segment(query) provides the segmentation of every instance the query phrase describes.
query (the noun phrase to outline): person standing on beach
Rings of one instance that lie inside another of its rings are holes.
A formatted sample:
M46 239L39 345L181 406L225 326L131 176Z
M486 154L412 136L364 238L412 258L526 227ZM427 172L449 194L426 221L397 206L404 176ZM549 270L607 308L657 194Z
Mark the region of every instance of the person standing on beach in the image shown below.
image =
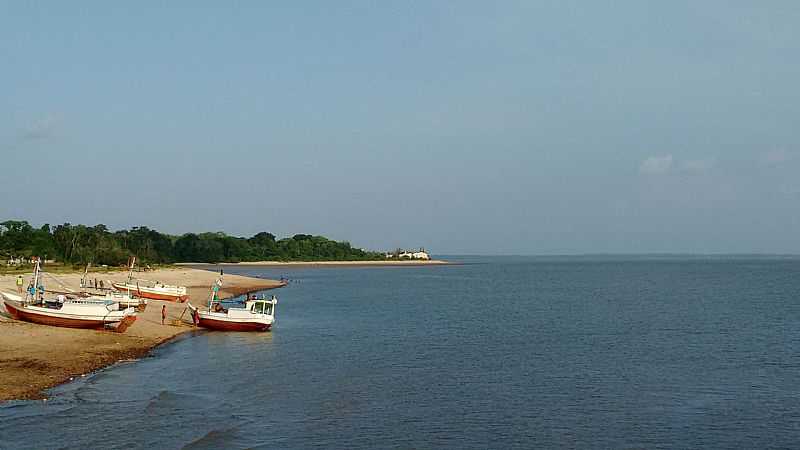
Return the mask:
M16 282L17 289L19 294L22 294L23 292L23 286L24 282L23 275L18 275Z
M162 319L161 321L162 325L164 325L166 317L166 305L162 305L162 309L161 314Z

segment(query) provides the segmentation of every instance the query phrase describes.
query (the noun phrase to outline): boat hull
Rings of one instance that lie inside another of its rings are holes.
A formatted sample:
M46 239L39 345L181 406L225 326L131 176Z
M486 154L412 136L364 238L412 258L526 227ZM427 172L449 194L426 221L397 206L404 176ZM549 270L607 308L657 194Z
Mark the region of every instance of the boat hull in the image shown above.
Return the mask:
M248 331L271 331L271 324L269 324L258 322L251 322L231 321L209 318L205 318L201 316L199 319L198 325L205 328L221 331L238 331L243 332Z
M130 287L121 283L111 283L116 290L123 292L128 292L139 297L148 299L169 301L181 303L186 301L189 297L188 295L184 295L156 292L146 288L139 288L135 286Z
M35 311L29 310L14 303L15 302L4 301L7 312L15 319L38 324L60 327L86 329L104 330L108 326L116 326L116 331L123 332L136 320L136 315L127 316L120 320L110 322L100 319L79 318L59 316L56 314L46 314Z

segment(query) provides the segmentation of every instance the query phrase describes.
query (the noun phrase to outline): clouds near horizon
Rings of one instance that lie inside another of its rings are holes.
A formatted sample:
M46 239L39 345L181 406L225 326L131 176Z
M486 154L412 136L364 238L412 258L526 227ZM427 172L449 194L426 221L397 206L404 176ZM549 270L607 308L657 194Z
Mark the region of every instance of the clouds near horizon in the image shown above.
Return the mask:
M673 156L669 153L668 155L658 156L652 156L644 160L640 166L640 172L644 174L662 174L670 171L673 165Z
M41 115L37 118L22 128L19 136L24 140L35 140L48 139L56 136L57 121L59 121L53 113L47 113Z

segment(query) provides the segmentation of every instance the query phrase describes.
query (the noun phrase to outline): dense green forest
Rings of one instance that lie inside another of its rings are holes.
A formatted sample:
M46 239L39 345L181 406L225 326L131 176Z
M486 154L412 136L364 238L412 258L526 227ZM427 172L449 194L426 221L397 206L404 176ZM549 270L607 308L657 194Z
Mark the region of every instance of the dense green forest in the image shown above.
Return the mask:
M354 248L347 242L338 242L319 236L297 234L290 238L278 239L271 233L261 232L249 238L229 236L221 232L189 233L179 236L166 235L144 226L112 232L103 224L92 226L65 224L53 226L46 224L38 228L31 226L27 221L10 221L0 222L0 256L4 258L37 256L65 263L103 265L116 266L125 264L130 256L135 255L143 263L207 262L276 261L372 260L385 259L383 254Z

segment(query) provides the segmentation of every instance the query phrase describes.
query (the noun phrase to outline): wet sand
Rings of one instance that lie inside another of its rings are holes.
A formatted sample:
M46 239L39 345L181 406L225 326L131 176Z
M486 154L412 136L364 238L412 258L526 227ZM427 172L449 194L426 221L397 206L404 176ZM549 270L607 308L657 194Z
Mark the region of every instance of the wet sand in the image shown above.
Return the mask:
M188 312L184 313L182 322L177 322L186 308L186 304L155 300L148 300L146 311L137 313L137 320L125 333L61 328L16 321L8 317L4 308L0 307L0 402L13 399L31 399L44 398L46 389L122 360L139 358L145 355L154 347L194 328ZM208 299L211 285L218 276L216 272L186 268L176 268L137 273L140 278L187 286L191 302L196 305L204 304ZM279 281L225 274L221 297L231 297L250 292L278 287ZM126 272L90 273L92 279L122 281L128 276ZM58 280L77 291L82 273L57 275ZM0 290L16 293L15 275L2 275L0 279ZM161 305L167 305L167 318L165 326L161 324ZM47 280L49 289L57 289L57 283ZM31 274L25 274L26 284Z

